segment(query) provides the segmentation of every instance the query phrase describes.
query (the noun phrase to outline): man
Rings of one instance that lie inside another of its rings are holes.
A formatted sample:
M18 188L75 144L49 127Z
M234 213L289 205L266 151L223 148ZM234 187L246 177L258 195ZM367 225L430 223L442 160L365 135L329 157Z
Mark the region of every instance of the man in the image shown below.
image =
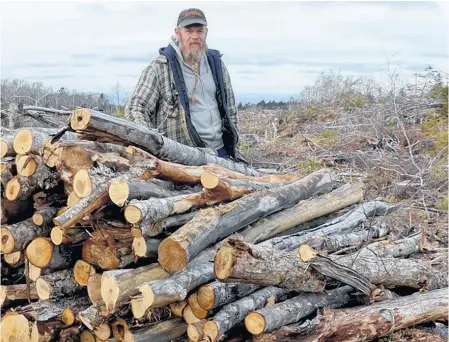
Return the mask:
M150 65L144 69L133 93L126 103L124 118L157 130L169 138L185 145L201 148L209 153L213 153L223 158L231 158L237 161L244 161L238 151L237 110L233 90L228 72L221 58L221 54L216 50L208 49L206 42L207 32L207 22L204 14L200 9L190 8L181 12L178 18L175 34L167 47L159 49L160 55L152 61Z

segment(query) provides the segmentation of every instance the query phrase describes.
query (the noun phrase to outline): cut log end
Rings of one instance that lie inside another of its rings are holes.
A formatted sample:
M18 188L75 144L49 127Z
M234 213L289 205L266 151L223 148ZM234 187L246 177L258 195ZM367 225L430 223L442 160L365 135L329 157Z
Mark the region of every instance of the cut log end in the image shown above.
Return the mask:
M143 237L143 235L141 229L136 227L132 227L134 228L131 228L131 236L134 238L138 238Z
M7 163L3 162L0 162L0 174L2 174L8 170L8 167Z
M203 287L202 285L198 291L198 295L197 297L199 305L205 310L209 310L212 309L215 301L215 294L213 288L209 285L204 285Z
M43 215L39 213L35 213L32 217L32 219L33 223L39 226L41 226L43 224L44 220Z
M133 224L138 223L142 220L143 216L141 210L135 206L131 205L125 207L124 214L125 218L128 222Z
M79 285L83 286L87 286L88 284L88 280L90 276L91 275L96 273L95 269L93 266L82 260L77 260L74 266L74 276L75 280Z
M160 264L163 268L169 272L174 272L182 270L186 267L189 261L187 251L183 248L179 242L169 237L163 240L160 244L158 248L158 260Z
M246 328L251 334L256 335L263 333L265 329L266 325L264 317L259 313L255 312L251 312L253 313L248 314L245 319L244 322Z
M85 330L81 332L80 337L80 342L95 342L95 338L94 334L92 334L89 330Z
M185 301L181 301L179 302L173 303L169 305L172 315L176 317L183 317L183 311L187 304Z
M192 324L189 324L187 330L187 334L190 340L194 342L198 342L202 338L202 334L201 333L198 329L196 325Z
M101 323L99 326L94 329L94 333L96 337L102 341L104 341L108 339L111 335L111 329L108 323Z
M41 278L38 278L36 282L36 288L38 296L41 300L46 300L50 298L52 293L52 289L50 284L48 282Z
M142 318L149 307L153 304L154 300L154 294L152 290L149 286L145 285L139 288L139 289L141 296L140 298L133 299L131 302L131 310L135 318Z
M209 342L210 341L216 341L218 337L218 326L216 322L212 321L209 321L205 323L203 327L203 333Z
M16 135L13 140L13 147L14 151L18 154L24 154L28 153L31 149L33 142L33 137L31 131L28 129L21 129Z
M194 293L190 295L188 299L188 303L191 308L193 314L198 318L203 319L207 317L208 311L203 309L199 304L198 301L198 294L196 293Z
M88 109L76 109L73 113L71 117L71 128L75 130L82 130L86 128L87 127L90 120L91 115Z
M0 285L0 307L3 306L3 302L4 303L6 299L6 295L7 287L3 285Z
M88 296L91 302L95 304L96 303L100 302L102 300L101 289L102 275L100 274L93 274L89 276L87 288Z
M0 158L2 158L7 154L8 150L8 144L6 140L4 139L0 139Z
M75 193L79 198L83 198L88 196L92 193L93 189L93 187L91 179L89 174L87 170L83 169L82 169L77 172L73 178L73 190Z
M117 300L119 296L119 288L116 283L115 279L107 274L108 273L104 273L101 277L101 297L106 307L109 312L113 312Z
M42 237L38 237L31 242L26 249L26 255L28 260L34 265L38 267L43 268L47 267L51 260L53 254L53 250L54 246L52 242Z
M130 334L128 325L124 319L119 318L111 324L111 326L112 332L114 337L120 341L128 341L127 337Z
M4 259L6 263L10 265L14 265L19 262L22 256L22 252L21 251L17 251L17 252L10 253L8 254L4 254Z
M235 252L233 248L225 245L220 248L215 257L214 266L214 271L217 278L222 280L228 278L232 272L232 268L234 264L236 259Z
M191 324L196 323L201 321L202 320L195 316L190 305L188 305L184 308L183 312L183 316L184 320L187 324Z
M0 251L3 253L7 254L12 252L14 248L15 244L14 238L12 234L8 228L0 228L0 240L1 238Z
M36 170L37 166L36 162L33 158L28 155L19 158L17 164L16 163L17 173L22 176L28 177L34 174Z
M121 180L115 180L111 182L109 189L109 196L113 203L114 203L118 206L123 206L126 202L129 196L129 188L128 184L125 180L119 179Z
M218 186L219 181L219 177L215 174L211 172L207 171L205 171L201 174L200 181L204 188L209 189L213 189Z
M67 199L67 205L68 207L72 207L74 206L81 201L81 199L74 191L70 193Z
M304 262L310 261L312 259L317 255L317 252L311 247L307 244L302 244L298 249L298 255L300 259Z
M61 316L61 321L67 326L71 326L75 321L75 316L73 312L70 308L65 308L62 313Z
M1 328L1 341L10 342L21 342L30 340L30 332L29 323L25 316L15 313L11 312L6 314L2 317Z
M19 181L17 177L12 177L14 178L10 179L6 185L5 190L5 195L8 200L12 201L16 200L19 195L21 188L20 182Z
M132 248L133 252L136 257L145 257L147 252L147 246L146 241L144 237L136 237L133 239Z
M55 245L59 245L63 243L64 239L64 230L62 229L58 226L54 227L53 227L50 234L51 240Z

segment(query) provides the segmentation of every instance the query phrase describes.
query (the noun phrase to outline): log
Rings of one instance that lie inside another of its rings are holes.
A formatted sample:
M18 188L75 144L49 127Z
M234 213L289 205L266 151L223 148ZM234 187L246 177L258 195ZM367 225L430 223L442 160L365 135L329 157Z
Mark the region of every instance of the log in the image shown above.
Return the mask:
M1 338L2 341L29 341L30 335L30 326L27 318L23 315L13 312L8 312L3 316L0 324Z
M183 317L183 311L187 304L187 302L185 301L178 301L180 302L172 303L169 305L171 313L173 317Z
M5 195L7 199L12 201L26 198L31 196L40 190L48 190L54 188L59 185L60 180L60 176L58 172L52 170L43 164L38 166L36 170L32 175L28 177L20 176L16 176L9 180L6 186L5 191Z
M181 336L185 334L187 330L187 324L180 318L175 318L170 320L156 323L144 328L140 329L135 329L125 330L120 333L116 337L119 341L124 342L147 342L145 341L164 342L174 340ZM125 335L125 331L127 332Z
M272 285L290 289L294 291L321 292L324 290L325 280L323 276L314 270L309 270L307 264L293 258L294 253L288 252L277 251L259 246L251 245L239 240L229 239L220 248L215 256L214 265L214 272L217 279L224 282L239 282L263 285Z
M76 326L72 326L74 327L65 328L60 331L58 342L80 342L80 327Z
M40 156L34 155L24 155L19 158L18 158L16 162L17 174L21 176L28 177L32 175L36 172L38 165L42 165L42 159Z
M20 222L6 226L0 227L0 236L1 238L0 251L4 253L11 253L24 250L32 241L38 237L45 237L49 235L51 230L48 226L36 226L31 218Z
M255 243L263 241L297 225L339 210L358 202L363 199L363 183L356 183L354 184L346 184L339 188L331 192L309 200L305 200L301 201L291 208L286 209L262 219L253 226L242 231L241 235L245 237L249 229L253 235L249 238L257 237Z
M188 325L187 332L188 338L192 341L197 342L204 339L206 337L205 336L203 332L203 328L204 324L208 321L205 319L202 320Z
M220 338L231 328L243 320L248 313L264 306L270 298L274 298L276 302L285 298L289 291L287 290L272 286L269 286L261 289L251 294L236 301L226 305L216 314L203 325L203 332L209 341L215 341Z
M183 318L186 323L189 324L197 323L201 321L201 319L195 316L191 307L190 304L187 304L183 311Z
M109 185L113 178L120 176L120 174L116 174L111 171L111 169L102 166L102 167L90 169L91 170L81 169L75 174L73 178L73 189L76 195L80 198L84 198L92 194L94 188L101 184L106 183L106 181Z
M341 233L351 232L362 223L366 221L370 217L383 215L387 215L403 207L402 205L391 206L379 201L370 201L362 204L353 210L350 211L345 214L308 231L300 232L285 236L275 237L266 242L262 242L261 245L266 247L280 249L292 250L299 247L301 244L306 243L313 237L320 236L326 236Z
M25 254L21 251L17 251L9 254L4 254L4 261L9 265L13 267L18 267L24 265L25 260L24 255Z
M41 130L37 130L32 128L23 128L18 131L13 140L13 148L16 154L28 154L30 153L38 155L46 139L48 138L52 131L48 130L47 133Z
M109 198L107 190L108 184L104 183L97 186L94 190L91 195L84 198L78 203L74 206L70 208L62 214L54 218L53 221L55 225L64 230L65 230L73 226L80 221L81 221L84 216L105 205L109 202Z
M89 306L85 309L78 313L78 319L87 327L92 331L98 327L107 320L108 314L105 309L104 302L100 301L96 303Z
M41 237L37 237L30 243L26 249L26 256L29 261L34 265L41 268L48 268L53 270L57 270L64 269L70 266L72 263L73 248L71 246L65 245L56 246L48 239Z
M0 141L0 158L3 158L9 156L14 156L16 153L13 148L13 142L15 134L15 131L10 131L6 132L2 132L2 135Z
M301 341L310 342L327 341L331 340L336 342L341 341L349 342L354 341L369 341L375 338L388 335L395 331L419 324L442 319L448 320L448 302L447 289L441 289L423 293L418 293L400 298L377 303L370 305L344 309L325 309L323 315L319 316L317 326L309 332L309 336L303 338Z
M229 303L234 301L247 295L253 292L259 288L259 286L253 284L235 283L224 283L219 281L215 281L205 285L201 286L198 291L198 302L203 310L211 310Z
M89 233L85 230L76 227L70 228L66 230L62 229L58 226L53 227L50 234L51 240L55 245L68 244L72 244L72 245L80 243L86 241L90 237Z
M82 290L82 286L81 286L75 281L72 270L62 270L41 277L37 279L36 284L37 291L38 295L41 300L54 299L58 299L62 297L69 296L73 295Z
M37 292L36 287L34 282L32 282L29 287L25 284L7 285L0 285L0 307L8 305L12 302L29 299L32 300L38 300L39 298Z
M52 207L48 207L38 211L33 215L32 220L35 225L40 226L48 226L52 225L52 221L55 216L57 212L58 208Z
M195 193L166 198L152 198L145 200L131 200L125 209L124 214L128 222L135 224L139 223L139 226L144 236L154 236L158 234L159 230L152 230L155 223L172 215L184 213L194 208L199 208L237 199L251 192L258 190L279 187L279 184L263 183L252 183L247 181L243 181L243 185L235 186L228 181L220 180L217 186Z
M102 302L101 291L101 284L102 274L93 274L89 276L87 283L87 288L88 296L92 304L96 304L97 303Z
M99 137L107 137L113 141L125 141L147 150L156 157L187 165L204 165L209 163L220 165L232 170L253 176L259 176L258 172L241 164L215 156L206 153L202 150L184 145L165 137L156 131L123 119L118 118L89 109L76 109L72 114L70 124L72 129L80 133L92 133Z
M45 322L35 321L32 327L30 338L30 342L41 342L54 341L56 338L59 332L65 325L61 320L51 321Z
M152 197L157 198L162 198L173 197L192 193L194 191L188 190L183 190L179 191L162 188L150 180L124 179L118 179L112 181L108 189L110 200L118 206L122 206L129 201L136 199L141 200L145 200Z
M340 307L346 305L349 301L352 290L351 286L343 286L343 287L324 293L303 293L298 296L288 299L284 301L252 312L247 315L245 319L245 326L251 334L256 335L266 332L270 332L283 326L297 322L309 315L316 312L317 308L326 307Z
M31 321L47 321L57 319L61 320L68 325L73 324L75 316L90 305L88 298L84 296L73 296L71 297L65 297L61 298L57 301L50 301L48 300L35 302L22 307L16 308L16 311L24 315Z
M197 292L194 292L188 297L187 301L188 305L189 305L193 315L198 319L202 319L206 318L209 312L208 310L205 310L199 305L198 300L198 296Z
M213 265L209 263L200 263L191 265L183 272L176 273L165 279L161 280L155 280L145 283L138 287L138 294L140 291L140 296L131 300L131 309L135 318L139 318L143 317L148 308L161 307L175 302L184 300L189 292L199 286L211 280L213 276Z
M335 234L328 236L319 236L313 237L308 241L308 245L315 250L326 251L329 253L335 252L349 246L358 246L361 244L374 238L378 238L386 236L389 232L388 228L385 224L382 224L372 227L368 230L364 230L358 231L352 233L340 234Z
M101 282L101 296L109 313L112 314L118 307L122 306L127 302L129 302L130 298L135 292L136 285L158 279L164 279L168 277L168 273L158 264L150 264L152 265L143 266L135 269L117 270L103 272Z
M148 258L153 257L157 257L157 253L159 244L160 244L161 240L141 237L137 238L135 237L133 240L132 247L133 253L135 257Z
M218 208L208 208L201 211L190 221L160 243L158 251L160 264L167 270L171 272L178 271L185 268L187 264L191 260L203 250L221 239L252 223L262 217L290 206L298 201L330 187L334 181L334 175L328 170L322 169L294 183L278 188L256 192Z

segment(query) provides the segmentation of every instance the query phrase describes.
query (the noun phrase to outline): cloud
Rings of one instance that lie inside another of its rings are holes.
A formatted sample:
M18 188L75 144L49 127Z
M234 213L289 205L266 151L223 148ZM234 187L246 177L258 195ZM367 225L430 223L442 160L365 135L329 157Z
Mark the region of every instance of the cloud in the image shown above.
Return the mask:
M205 12L209 25L208 46L220 50L230 73L235 93L286 94L298 93L304 86L313 84L320 73L335 70L343 74L379 78L387 72L388 64L400 67L401 77L414 79L413 72L423 72L427 64L448 72L448 23L444 12L439 4L430 2L193 2L186 7L199 7ZM109 91L118 81L127 93L132 91L142 71L157 54L160 47L167 45L174 28L178 14L187 4L172 2L128 2L74 3L70 2L34 3L10 2L0 4L0 10L3 14L2 31L2 78L36 78L55 88L62 86L81 91Z

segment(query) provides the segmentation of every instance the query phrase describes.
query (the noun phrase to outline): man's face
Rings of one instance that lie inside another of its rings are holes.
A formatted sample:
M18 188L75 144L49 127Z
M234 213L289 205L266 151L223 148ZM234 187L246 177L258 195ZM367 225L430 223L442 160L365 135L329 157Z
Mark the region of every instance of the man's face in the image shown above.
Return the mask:
M206 43L207 30L204 26L200 25L192 25L182 28L176 28L175 31L177 38L180 43L180 48L185 58L197 58L206 51L207 46Z

